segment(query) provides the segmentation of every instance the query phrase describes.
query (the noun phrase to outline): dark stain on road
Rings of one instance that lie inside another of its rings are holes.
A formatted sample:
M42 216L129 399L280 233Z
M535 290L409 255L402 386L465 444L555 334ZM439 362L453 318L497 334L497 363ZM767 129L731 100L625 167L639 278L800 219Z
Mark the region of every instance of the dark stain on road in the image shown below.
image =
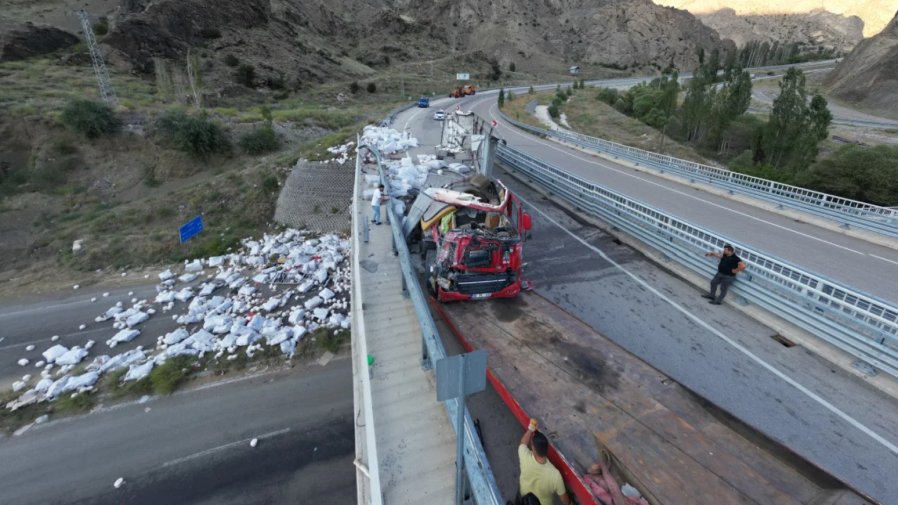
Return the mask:
M493 313L498 320L507 323L514 322L524 315L524 313L520 307L520 303L514 299L497 299L492 301L492 309Z

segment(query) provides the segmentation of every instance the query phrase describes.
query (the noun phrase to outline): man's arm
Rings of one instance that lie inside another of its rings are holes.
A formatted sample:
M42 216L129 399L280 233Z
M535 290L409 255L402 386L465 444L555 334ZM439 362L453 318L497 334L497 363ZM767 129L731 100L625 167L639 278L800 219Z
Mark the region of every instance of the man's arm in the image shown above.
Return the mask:
M716 258L721 258L723 254L719 253L713 252L708 252L703 256L707 257L712 256Z
M733 274L736 274L747 268L747 266L744 262L740 261L737 266L738 267L732 270Z
M538 428L539 422L535 419L531 417L530 423L521 440L519 444L524 446L529 447L535 432Z
M571 500L567 493L566 492L560 495L559 494L559 498L564 505L571 505Z

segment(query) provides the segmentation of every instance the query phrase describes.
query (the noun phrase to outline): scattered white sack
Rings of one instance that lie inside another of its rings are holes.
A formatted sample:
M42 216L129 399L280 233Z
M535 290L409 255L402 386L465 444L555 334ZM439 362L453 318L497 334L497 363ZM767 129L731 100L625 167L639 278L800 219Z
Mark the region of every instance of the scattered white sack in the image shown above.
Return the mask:
M331 290L327 288L325 288L320 291L318 296L319 296L324 300L330 300L335 297L335 293Z
M23 376L21 380L26 383L30 381L32 377L30 374L27 374Z
M128 294L128 296L133 296L133 291L130 291Z
M199 260L194 260L194 261L185 265L185 272L200 272L203 268L202 262ZM190 282L188 281L181 281L184 282Z
M102 296L104 297L108 297L109 295L109 293L108 292L104 292Z
M79 330L84 330L86 327L87 326L83 324L79 326Z
M127 276L127 272L122 272L121 276L123 277Z
M42 424L48 421L49 420L49 416L45 414L46 415L39 416L39 417L35 419L35 423L38 424Z
M119 489L124 483L124 479L120 477L114 483L114 488Z
M637 498L641 498L641 495L637 489L631 486L627 482L621 487L621 492L624 496Z
M194 281L197 277L197 275L192 273L186 273L184 274L178 278L180 282L187 283Z
M158 294L155 300L158 303L164 303L162 304L173 302L175 298L176 293L172 291L163 291Z
M53 335L55 336L51 337L51 341L58 341L60 337L57 335Z
M80 286L76 284L76 285L73 286L74 291L75 290L79 289Z
M12 386L12 390L13 392L17 392L24 388L27 384L23 381L15 381Z
M185 302L193 297L194 295L191 289L189 287L183 289L175 295L175 298L180 301Z
M165 281L170 279L174 276L171 270L166 270L158 275L161 281Z
M323 308L318 308L313 311L313 314L315 318L321 321L323 321L327 318L329 311L330 313L329 309Z
M258 439L254 438L253 438L250 443L250 446L254 448L256 447L258 443Z
M180 342L190 336L188 331L184 328L179 328L173 332L169 333L163 338L163 342L167 345L172 345Z
M88 355L88 351L82 347L75 346L64 354L55 359L55 363L58 365L76 365Z
M91 302L96 302L96 297L92 297L91 300Z
M95 344L95 342L93 340L89 340L85 345L85 349L91 349Z
M209 267L218 267L223 265L225 260L226 259L222 256L217 256L213 257L210 257L207 262Z
M42 353L42 355L48 363L53 363L56 359L69 351L69 349L64 346L56 344Z
M111 348L113 343L119 343L128 342L139 336L141 332L139 330L129 329L124 329L120 331L109 340L106 342Z
M266 312L270 312L279 307L281 300L276 297L272 297L262 305L262 309L266 311Z
M35 347L34 345L29 345L27 346L26 347L26 351L32 351L36 348Z
M67 382L63 392L70 391L82 388L93 386L99 378L99 373L96 371L92 371L72 378Z
M108 320L123 312L122 308L115 306L117 307L112 307L102 314L95 319L96 322L103 322Z
M148 376L152 370L155 363L153 359L143 364L139 365L131 365L129 370L123 378L124 382L125 381L139 380Z
M297 291L301 293L305 293L309 291L314 285L314 283L310 281L306 281L304 282L298 286Z
M307 310L310 310L320 306L323 301L320 297L316 296L306 301L304 305Z
M130 328L144 322L149 319L149 315L140 311L135 314L127 318L126 325Z
M51 378L42 378L35 386L35 390L40 392L45 393L54 382Z
M40 368L45 366L45 362L43 361L38 361L35 365L36 368Z
M247 296L251 295L256 292L256 288L252 286L248 285L245 285L239 289L238 294L238 295Z

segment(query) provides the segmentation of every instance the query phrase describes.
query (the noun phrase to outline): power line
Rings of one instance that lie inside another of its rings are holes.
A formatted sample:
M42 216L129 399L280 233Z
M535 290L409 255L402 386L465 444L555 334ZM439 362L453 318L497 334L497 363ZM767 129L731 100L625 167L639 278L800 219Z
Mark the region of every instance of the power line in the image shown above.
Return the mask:
M117 97L111 81L111 78L99 50L97 41L89 21L88 14L85 10L81 10L74 12L81 21L83 31L87 40L88 47L91 57L96 76L97 76L100 94L104 101L110 104L116 101Z

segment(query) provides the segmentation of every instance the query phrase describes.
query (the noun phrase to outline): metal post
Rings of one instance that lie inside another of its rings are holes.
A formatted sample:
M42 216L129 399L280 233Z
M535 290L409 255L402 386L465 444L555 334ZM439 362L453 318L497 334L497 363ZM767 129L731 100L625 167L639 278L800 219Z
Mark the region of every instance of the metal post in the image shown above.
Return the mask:
M464 498L464 483L463 479L464 465L463 453L464 435L464 427L465 400L464 393L457 398L458 404L456 420L457 434L457 445L456 478L455 484L456 494L455 505L462 505ZM465 376L464 369L465 355L461 354L462 364L461 368L462 372L459 375L459 391L465 392L464 382Z
M422 369L425 371L429 371L432 367L432 363L430 357L428 353L426 340L422 332L422 337L421 341L422 345L422 360L421 358Z
M405 98L404 81L404 67L400 66L401 84L401 93L403 97L404 98Z

